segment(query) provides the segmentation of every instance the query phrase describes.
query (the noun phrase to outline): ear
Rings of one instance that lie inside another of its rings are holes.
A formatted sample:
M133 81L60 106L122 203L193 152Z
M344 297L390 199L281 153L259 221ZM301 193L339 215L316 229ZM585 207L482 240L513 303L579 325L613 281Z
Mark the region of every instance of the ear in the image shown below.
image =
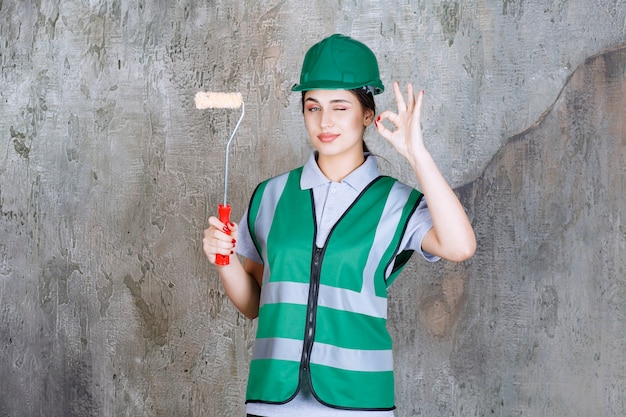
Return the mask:
M373 121L375 115L373 111L368 109L364 113L363 123L365 127L369 126Z

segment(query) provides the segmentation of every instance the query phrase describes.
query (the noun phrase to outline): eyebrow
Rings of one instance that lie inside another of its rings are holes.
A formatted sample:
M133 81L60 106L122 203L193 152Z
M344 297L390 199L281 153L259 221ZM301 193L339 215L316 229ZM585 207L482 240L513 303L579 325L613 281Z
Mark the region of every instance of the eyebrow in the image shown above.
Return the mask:
M343 103L352 104L352 102L348 100L344 99L335 99L330 101L331 104ZM304 101L306 102L311 101L315 103L320 103L317 99L310 97L309 97Z

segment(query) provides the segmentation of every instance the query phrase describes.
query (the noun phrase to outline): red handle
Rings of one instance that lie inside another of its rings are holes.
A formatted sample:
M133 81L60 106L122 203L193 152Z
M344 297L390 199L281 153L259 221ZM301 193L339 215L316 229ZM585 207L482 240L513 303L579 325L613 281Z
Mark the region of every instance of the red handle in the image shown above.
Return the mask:
M228 203L227 205L219 204L218 209L219 220L223 223L227 225L230 223L231 206ZM229 263L230 257L227 255L216 254L216 259L215 263L218 265L228 265ZM228 230L227 234L230 235L230 230Z

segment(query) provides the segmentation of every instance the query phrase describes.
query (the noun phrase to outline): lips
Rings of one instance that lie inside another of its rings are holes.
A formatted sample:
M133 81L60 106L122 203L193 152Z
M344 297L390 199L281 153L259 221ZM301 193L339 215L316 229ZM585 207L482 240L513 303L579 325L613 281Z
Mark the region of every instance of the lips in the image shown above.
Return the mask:
M320 141L326 143L331 142L336 139L339 135L337 134L326 133L322 133L317 136Z

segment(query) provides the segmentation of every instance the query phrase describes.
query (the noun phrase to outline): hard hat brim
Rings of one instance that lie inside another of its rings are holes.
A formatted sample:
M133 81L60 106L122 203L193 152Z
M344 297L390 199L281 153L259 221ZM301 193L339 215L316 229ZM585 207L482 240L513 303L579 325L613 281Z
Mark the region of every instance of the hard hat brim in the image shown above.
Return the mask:
M351 84L334 80L327 81L321 80L314 80L316 81L302 83L293 85L291 89L292 91L297 92L315 90L351 90L360 88L366 86L371 87L374 95L381 94L384 90L384 86L379 82L374 81L366 83L357 83Z

